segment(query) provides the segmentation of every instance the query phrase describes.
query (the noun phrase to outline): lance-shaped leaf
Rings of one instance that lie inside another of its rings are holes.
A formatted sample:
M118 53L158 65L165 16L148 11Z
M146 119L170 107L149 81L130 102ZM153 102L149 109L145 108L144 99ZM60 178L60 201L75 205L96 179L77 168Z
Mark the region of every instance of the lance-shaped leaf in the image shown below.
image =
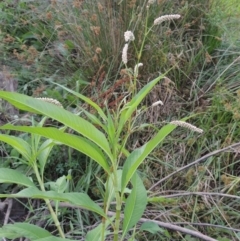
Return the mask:
M108 218L107 217L102 208L99 206L93 201L91 199L87 194L83 193L73 193L75 192L67 193L60 193L53 191L41 191L38 189L33 187L29 187L15 194L0 194L0 197L24 198L48 199L51 200L62 201L70 203L75 205L80 208L86 209L97 213L106 218Z
M62 131L55 128L49 127L34 127L18 126L14 126L10 124L6 124L6 125L0 127L0 129L4 129L21 131L26 132L37 134L54 140L73 148L85 154L94 160L106 170L106 172L110 172L110 168L105 157L100 149L95 143L91 142L85 138L71 134L62 132Z
M110 148L107 140L104 134L97 129L94 125L82 118L73 114L66 110L53 104L24 95L10 92L0 91L0 98L1 98L9 102L13 105L20 109L47 116L52 118L56 120L79 133L84 136L88 139L92 141L102 149L110 158L112 161L112 156Z
M61 238L53 236L49 236L51 237L47 237L39 239L35 239L34 241L77 241L74 239L75 240L71 239Z
M8 144L18 151L26 160L27 161L29 161L31 158L31 148L30 146L27 142L20 138L13 136L2 134L0 134L0 140Z
M135 225L136 225L139 220L144 212L145 209L147 204L147 193L142 181L136 172L135 174L131 180L131 182L133 186L131 193L127 199L125 206L124 212L123 227L123 238L129 230Z
M48 139L42 143L38 151L38 155L37 158L39 162L40 172L43 177L45 166L46 164L50 153L55 143L54 142L52 139Z
M122 182L122 191L123 191L134 174L139 166L144 160L152 151L156 146L164 140L166 136L170 134L170 133L177 127L171 124L168 124L161 128L159 132L149 141L141 147L134 150L127 158L126 162L125 162L123 167Z
M108 177L107 182L105 184L105 207L106 209L104 210L108 210L111 203L116 196L114 186L114 173L111 173ZM121 186L122 170L118 169L116 173L117 175L118 190L116 191L120 192L121 190Z
M20 185L22 185L28 187L35 187L34 183L25 175L21 173L16 170L11 169L7 168L0 168L0 183L14 183Z
M110 234L110 231L108 230L107 229L110 224L114 219L114 217L113 217L110 219L106 220L104 226L104 230L103 227L103 223L101 223L96 227L88 232L85 238L85 241L101 241L102 239L102 232L104 232L104 239L105 241L105 237L109 234Z
M34 240L47 237L52 237L51 233L42 228L39 227L32 224L24 223L13 223L15 224L10 224L6 225L1 228L0 229L0 237L3 238L7 238L12 239L24 237L30 239L30 240Z

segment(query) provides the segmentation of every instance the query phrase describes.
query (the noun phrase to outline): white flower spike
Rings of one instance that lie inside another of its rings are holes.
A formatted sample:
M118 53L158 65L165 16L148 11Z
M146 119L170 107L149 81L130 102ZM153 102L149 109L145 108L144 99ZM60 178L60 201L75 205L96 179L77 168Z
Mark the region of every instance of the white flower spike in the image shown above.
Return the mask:
M154 102L152 105L152 107L159 105L163 105L163 102L161 100Z
M179 121L175 120L177 121L172 121L169 123L177 126L179 126L184 127L191 130L199 133L203 133L203 130L199 128L198 128L195 126L189 123L183 121Z
M164 15L154 20L154 25L158 25L162 23L163 22L172 20L177 19L178 19L182 16L178 14L173 14L171 15Z
M125 44L123 49L122 52L122 62L125 64L127 64L128 61L127 56L128 48L128 44Z
M137 77L138 75L138 71L139 67L143 66L143 64L141 63L137 63L139 64L135 65L134 70L134 77Z

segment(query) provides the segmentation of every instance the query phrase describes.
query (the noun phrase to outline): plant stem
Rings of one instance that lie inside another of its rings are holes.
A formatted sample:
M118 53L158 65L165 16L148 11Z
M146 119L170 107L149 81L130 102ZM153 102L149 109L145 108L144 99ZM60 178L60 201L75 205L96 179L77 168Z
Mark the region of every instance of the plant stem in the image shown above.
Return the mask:
M101 237L101 241L104 241L105 234L104 236L105 232L105 221L106 223L105 218L102 218L102 226Z
M117 164L113 165L113 182L115 194L116 202L116 215L114 229L114 237L113 241L118 241L118 237L120 225L121 214L121 210L122 200L119 194L118 185L117 168Z
M107 187L108 187L109 176L108 176L106 184L106 189L104 199L104 211L107 215L108 210L107 203L108 190L109 191ZM105 225L106 221L105 218L102 218L102 226L101 237L101 241L104 241L105 231Z
M65 235L60 225L60 223L55 212L54 211L50 203L50 200L45 198L44 200L49 210L54 222L56 227L57 227L59 234L62 237L60 238L65 238ZM45 190L44 184L41 178L36 164L34 163L33 169L37 178L39 184L42 191L46 191Z
M120 225L121 211L121 199L119 194L118 191L115 190L116 202L116 216L115 221L114 236L114 241L118 241L118 237Z

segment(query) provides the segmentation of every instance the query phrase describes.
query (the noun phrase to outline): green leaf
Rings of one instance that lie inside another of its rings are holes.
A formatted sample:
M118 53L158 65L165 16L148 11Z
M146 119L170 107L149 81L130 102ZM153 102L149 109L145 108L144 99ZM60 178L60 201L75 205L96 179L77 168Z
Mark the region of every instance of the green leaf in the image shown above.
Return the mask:
M87 233L85 240L86 241L100 241L101 239L101 233L103 228L103 224L101 222L97 227Z
M35 187L34 183L25 175L15 170L6 168L0 168L0 183L14 183L20 185L22 185L28 187Z
M51 139L47 139L49 140L44 141L40 147L38 151L38 155L37 158L39 162L40 170L42 177L43 175L46 163L48 159L50 153L52 149L55 144L53 140Z
M28 32L22 35L21 38L22 40L33 39L37 40L37 38L35 34L34 35L32 31L31 31L29 32Z
M27 238L31 240L35 240L41 238L49 237L51 236L52 237L50 232L46 231L46 230L34 225L26 223L13 223L15 224L10 224L6 225L1 228L0 229L0 237L2 238L6 238L13 239L23 237Z
M158 232L164 233L165 231L165 230L159 227L156 223L149 221L147 222L145 222L141 225L140 230L141 231L147 231L153 234L156 234Z
M114 143L116 136L116 132L113 120L108 110L108 114L107 129L107 133L109 138L109 142L113 144L114 145L115 145L115 141Z
M154 137L140 148L136 149L128 156L126 161L125 162L123 167L122 186L122 191L124 190L131 178L134 174L139 166L144 160L152 151L156 146L164 140L166 136L170 134L170 133L177 127L171 124L168 124L161 128L159 132L157 133L155 137Z
M59 193L64 193L66 190L68 186L68 184L67 179L65 175L64 175L60 177L55 181L57 182L49 182L45 183L45 186L49 186L50 188L50 190L55 191Z
M35 241L77 241L74 239L75 240L71 239L61 238L53 236L48 237L34 240Z
M141 89L134 97L130 102L125 105L121 113L120 118L118 132L118 136L119 136L125 123L127 122L133 113L137 108L137 107L151 90L157 83L157 82L163 78L164 78L164 75L160 75L160 76L150 82Z
M60 193L52 191L40 191L39 189L32 187L28 187L30 188L26 188L15 194L0 194L0 197L24 198L26 198L47 199L68 202L77 206L78 207L92 211L97 213L106 218L108 218L107 217L102 208L99 206L93 201L91 199L87 194L83 193L73 193L75 192L67 193Z
M124 212L123 229L123 238L129 230L130 229L135 225L136 225L139 220L144 212L145 209L147 204L147 193L142 181L136 172L131 181L133 188L131 193L127 199L125 206Z
M103 229L103 225L101 222L97 227L88 232L85 238L85 241L99 241L101 240L101 236ZM110 218L112 219L106 220L105 224L104 237L106 237L109 233L110 235L110 231L107 230L107 229L110 224L110 223L114 218L115 217ZM105 238L104 239L105 241Z
M97 116L92 114L85 110L83 110L84 113L91 122L92 123L95 125L100 126L102 129L106 131L106 126L103 124L101 122L97 117Z
M4 135L6 134L0 134L0 140L10 145L15 149L28 161L30 161L31 157L31 149L28 143L22 139L14 136Z
M21 236L18 235L20 234L17 234L10 230L4 230L4 228L0 228L0 238L4 238L13 239L21 237ZM2 241L2 239L0 240Z
M111 173L108 177L107 182L105 184L105 202L106 210L108 210L108 209L115 197L114 182L113 184L115 174L113 173ZM123 170L119 169L116 174L117 174L118 191L119 193L121 190L121 185L122 171Z
M35 99L31 97L16 93L10 92L0 91L0 98L1 98L9 102L13 105L20 109L47 116L52 118L69 127L93 142L101 148L110 158L112 161L112 156L110 148L107 140L104 134L95 127L91 123L80 117L75 115L68 111L51 103L46 102L42 100Z
M49 127L35 127L15 126L8 124L5 125L0 127L0 129L15 130L38 134L47 138L50 138L56 141L58 141L81 152L85 154L94 160L100 165L104 168L105 171L109 173L110 172L110 168L105 157L99 147L85 138L71 134L65 133L55 128Z

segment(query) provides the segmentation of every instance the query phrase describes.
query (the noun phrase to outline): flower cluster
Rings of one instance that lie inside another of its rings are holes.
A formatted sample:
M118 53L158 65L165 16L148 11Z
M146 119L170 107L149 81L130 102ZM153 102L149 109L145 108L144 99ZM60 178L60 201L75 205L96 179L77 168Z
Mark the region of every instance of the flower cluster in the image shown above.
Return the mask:
M133 41L135 40L135 37L132 31L127 31L124 33L124 37L126 42Z
M134 41L135 39L134 35L132 31L127 31L124 34L124 38L126 43L127 42L124 46L122 52L122 62L125 64L127 64L128 61L127 56L128 46L129 42Z
M124 46L123 50L122 51L122 62L125 64L127 64L128 60L127 58L128 46L130 41L134 41L135 39L135 37L132 31L126 31L124 34L125 42L127 42Z
M163 105L163 102L160 100L157 101L152 104L152 107L159 105Z
M122 62L125 64L127 64L128 60L127 58L128 44L125 44L123 49L122 52Z
M58 101L54 99L50 98L40 97L42 98L34 98L40 100L50 103L51 103L60 107L63 108L62 104Z
M164 15L154 20L154 25L158 25L162 23L163 22L172 20L177 19L178 19L182 16L178 14L173 14L171 15Z
M141 63L137 63L139 64L135 65L134 70L134 76L137 77L138 75L138 71L139 67L142 67L144 65Z
M169 123L177 126L180 126L191 130L199 133L203 133L203 130L199 128L198 128L195 126L186 122L182 121L172 121Z

